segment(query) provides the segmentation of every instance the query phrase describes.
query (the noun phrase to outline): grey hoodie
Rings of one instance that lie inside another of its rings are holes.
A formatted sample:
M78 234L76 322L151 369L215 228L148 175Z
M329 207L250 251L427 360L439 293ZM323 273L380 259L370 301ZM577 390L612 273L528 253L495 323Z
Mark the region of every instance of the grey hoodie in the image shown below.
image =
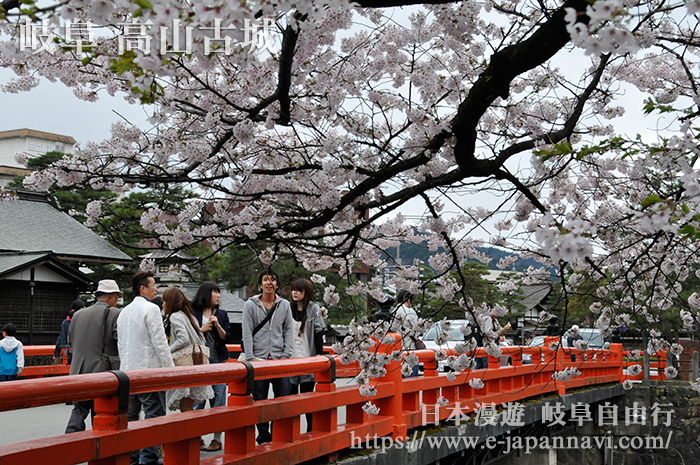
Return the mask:
M0 346L5 352L9 354L16 348L18 348L16 353L17 359L17 369L20 370L24 368L24 361L23 346L21 342L12 336L8 336L0 340Z
M242 333L246 360L251 361L258 359L278 359L291 357L294 340L293 322L290 304L286 299L276 296L277 309L269 321L252 337L253 331L258 324L264 320L267 315L267 311L260 300L260 295L256 295L247 300L243 310Z

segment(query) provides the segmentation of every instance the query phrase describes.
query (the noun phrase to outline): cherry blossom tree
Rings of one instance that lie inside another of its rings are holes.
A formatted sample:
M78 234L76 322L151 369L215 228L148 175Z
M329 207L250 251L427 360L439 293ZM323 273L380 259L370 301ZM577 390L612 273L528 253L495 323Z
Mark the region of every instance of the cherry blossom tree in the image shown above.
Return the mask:
M646 331L649 352L672 347L656 327L664 314L675 311L689 328L697 321L700 295L683 288L686 278L697 272L700 223L696 120L700 112L698 93L698 1L631 0L503 1L399 0L239 2L162 2L154 0L67 0L48 5L4 0L0 65L15 71L16 77L2 87L7 92L29 91L41 77L69 85L80 99L96 100L103 91L148 108L150 128L115 123L110 139L86 143L76 154L30 176L24 185L36 189L79 183L124 192L157 183L180 184L201 194L179 214L177 225L168 225L155 207L141 217L142 226L159 234L165 247L176 249L206 240L220 250L232 244L266 243L259 259L270 264L279 254L291 254L310 271L334 269L349 280L347 293L382 299L382 280L354 281L353 269L359 262L379 270L387 264L383 251L403 242L419 242L427 234L439 297L459 304L473 321L490 309L471 304L460 269L469 259L488 260L477 248L486 242L515 252L498 264L506 269L518 256L536 257L543 267L528 270L526 283L558 270L565 300L589 280L599 283L591 309L602 332L636 325ZM370 333L382 340L391 328L420 333L430 322L355 325L345 345L336 347L349 360L362 360L365 369L361 385L381 373L380 364L353 349L368 350ZM417 293L426 288L415 265L401 267L390 284ZM76 41L74 26L90 22L101 27L88 44ZM412 225L401 214L410 202L420 202L424 219ZM471 369L470 341L450 363L458 369ZM636 118L640 134L619 131L614 122ZM62 34L40 26L72 21ZM480 205L483 193L493 193L499 205ZM323 292L327 305L339 299L330 287ZM621 103L632 88L642 97ZM27 37L46 48L39 54ZM656 132L641 130L658 123ZM568 369L560 379L577 374ZM418 360L405 358L408 368Z

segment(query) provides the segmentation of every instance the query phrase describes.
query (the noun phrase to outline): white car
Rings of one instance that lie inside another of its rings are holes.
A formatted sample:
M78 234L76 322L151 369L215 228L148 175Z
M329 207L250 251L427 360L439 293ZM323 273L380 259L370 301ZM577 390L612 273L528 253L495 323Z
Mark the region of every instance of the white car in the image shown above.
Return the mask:
M578 332L581 336L585 342L587 342L589 348L594 349L609 348L609 343L605 343L599 329L593 328L580 328ZM569 330L562 337L562 346L566 348L568 345Z
M588 347L592 349L609 349L610 344L604 341L598 329L594 328L580 328L579 333L582 337L584 341L588 342ZM544 340L545 336L541 335L542 336L535 336L528 345L528 347L540 347L544 345ZM532 358L531 354L523 354L522 359L522 364L532 364ZM567 331L562 338L562 347L568 348L568 340L569 332ZM594 361L598 357L594 355Z
M465 337L460 329L462 326L469 325L468 320L449 320L451 327L446 341L443 345L439 345L435 342L435 338L443 332L439 323L434 324L431 329L426 332L421 339L425 344L427 349L438 350L448 350L453 349L456 344L465 342ZM444 360L438 362L438 371L442 372L453 371Z
M527 347L539 347L544 345L544 336L536 336L532 338ZM522 356L522 364L532 364L532 355L524 353Z

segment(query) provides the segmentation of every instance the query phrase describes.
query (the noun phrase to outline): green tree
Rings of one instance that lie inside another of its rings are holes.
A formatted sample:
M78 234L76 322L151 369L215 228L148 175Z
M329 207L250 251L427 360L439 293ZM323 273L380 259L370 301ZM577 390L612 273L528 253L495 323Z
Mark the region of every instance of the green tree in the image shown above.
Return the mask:
M88 185L61 187L54 183L48 192L55 197L58 202L60 210L71 215L79 221L85 222L86 218L86 208L89 203L95 200L107 200L116 198L117 194L105 188L98 189L94 189ZM67 156L71 155L55 151L51 151L37 157L28 159L27 166L32 170L41 170L46 168L53 163ZM9 183L7 187L13 189L26 189L22 183L26 176L17 176Z
M461 273L464 279L464 287L465 295L472 299L474 305L502 303L503 296L494 283L490 282L483 277L489 274L489 267L476 261L469 261L462 268ZM436 297L437 286L434 282L425 288L430 292L423 295L424 299L419 306L421 314L424 318L449 319L463 319L465 315L465 310L455 302L446 302L440 297ZM460 280L457 271L451 271L450 274L458 283ZM430 274L426 277L430 280Z

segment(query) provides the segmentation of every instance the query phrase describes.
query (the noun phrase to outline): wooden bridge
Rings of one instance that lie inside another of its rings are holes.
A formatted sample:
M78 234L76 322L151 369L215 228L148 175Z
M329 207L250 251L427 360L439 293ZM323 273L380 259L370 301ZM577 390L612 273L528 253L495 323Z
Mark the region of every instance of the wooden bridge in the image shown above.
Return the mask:
M474 411L476 402L500 404L528 399L582 387L620 383L629 377L624 374L627 363L621 344L612 344L609 350L588 350L584 361L581 352L575 349L552 350L547 346L558 338L550 338L543 347L503 347L503 354L512 357L512 366L501 367L498 358L489 357L489 368L459 374L451 383L445 374L439 373L433 350L421 350L416 352L425 369L422 376L402 379L399 361L386 366L387 375L375 380L377 395L363 399L357 386L336 387L336 379L356 376L357 365L342 366L334 355L296 359L243 363L232 361L224 364L100 373L72 376L43 376L68 374L66 365L26 367L22 375L32 379L0 383L0 411L5 411L95 398L96 415L92 430L8 445L0 447L0 465L89 463L93 465L128 465L129 451L163 444L165 465L298 463L317 458L336 459L339 452L351 446L351 437L379 437L406 438L410 429L424 426L424 418L445 420L458 403L462 412ZM129 395L192 386L223 383L228 385L228 406L175 414L129 423L126 415ZM253 380L314 373L317 384L314 392L254 402L252 394ZM200 436L224 430L224 449L220 455L200 460ZM255 424L273 421L273 442L256 446ZM551 375L567 367L577 367L582 374L567 381L556 381ZM300 415L313 413L313 431L301 434ZM53 346L25 347L25 355L45 355L53 352ZM379 415L369 415L361 408L368 399L380 408ZM470 386L469 381L479 377L485 386L481 390ZM378 351L389 353L395 348L379 344ZM338 409L345 409L345 422L338 422ZM523 353L531 356L532 364L522 365ZM447 399L448 404L436 409L439 397ZM487 356L480 348L475 356ZM577 354L576 362L571 361L570 353ZM241 349L230 345L231 352Z

